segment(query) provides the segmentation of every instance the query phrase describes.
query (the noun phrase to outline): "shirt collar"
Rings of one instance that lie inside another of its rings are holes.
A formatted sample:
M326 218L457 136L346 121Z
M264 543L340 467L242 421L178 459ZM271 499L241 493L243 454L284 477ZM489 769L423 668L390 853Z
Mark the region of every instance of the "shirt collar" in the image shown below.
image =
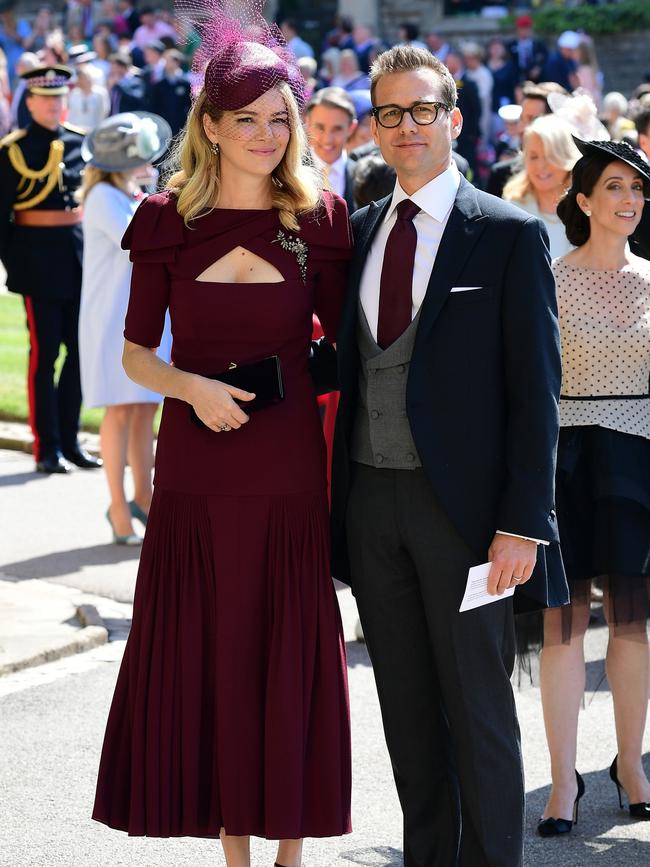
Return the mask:
M406 199L410 199L432 218L441 223L445 220L454 203L460 183L460 174L453 159L449 168L409 196L397 181L394 189L390 206L386 214L385 220L389 219L400 202Z
M32 120L29 125L29 128L32 134L43 139L53 140L59 138L62 130L60 124L56 130L51 130Z
M343 173L347 159L347 152L343 150L339 158L334 163L328 164L323 161L314 153L314 159L318 167L322 168L328 171L328 173L341 174Z

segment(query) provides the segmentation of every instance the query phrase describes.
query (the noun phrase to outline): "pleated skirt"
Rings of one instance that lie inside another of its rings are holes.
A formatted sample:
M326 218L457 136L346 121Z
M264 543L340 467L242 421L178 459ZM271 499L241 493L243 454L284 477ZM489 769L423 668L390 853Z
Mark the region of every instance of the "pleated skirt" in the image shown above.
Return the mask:
M93 818L132 835L218 837L222 828L228 834L283 839L340 835L350 831L350 742L345 653L339 611L329 569L329 536L326 492L240 497L194 495L155 489L137 580L132 626L111 706L100 764Z

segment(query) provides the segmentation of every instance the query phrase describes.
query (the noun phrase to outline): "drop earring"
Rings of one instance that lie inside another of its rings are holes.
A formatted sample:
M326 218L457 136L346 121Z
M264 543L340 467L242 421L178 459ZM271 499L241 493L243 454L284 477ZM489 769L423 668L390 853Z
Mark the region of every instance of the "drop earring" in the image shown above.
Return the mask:
M216 142L211 143L211 148L212 152L215 156L219 156L220 152L220 147L218 143Z

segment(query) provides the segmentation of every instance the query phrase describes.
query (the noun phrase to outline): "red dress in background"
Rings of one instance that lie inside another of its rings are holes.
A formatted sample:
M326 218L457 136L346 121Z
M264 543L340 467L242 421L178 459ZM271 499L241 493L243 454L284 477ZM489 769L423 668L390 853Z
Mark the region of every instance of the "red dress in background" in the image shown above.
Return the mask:
M219 434L192 424L188 403L166 398L157 447L154 494L137 579L133 621L109 717L99 773L93 818L133 835L218 837L221 827L230 835L254 835L276 839L339 835L350 831L350 740L344 641L329 565L329 530L325 449L317 403L308 369L313 311L317 313L329 338L334 339L343 297L351 237L344 202L328 193L321 213L301 219L300 234L283 229L276 210L213 210L186 229L169 192L147 198L138 210L123 242L135 264L125 331L127 340L148 347L158 346L167 307L172 321L174 366L204 375L276 354L281 358L286 396L284 402L258 412L239 430ZM207 267L239 244L275 265L285 282L237 284L196 281ZM301 273L296 253L280 246L281 234L308 245L306 274Z

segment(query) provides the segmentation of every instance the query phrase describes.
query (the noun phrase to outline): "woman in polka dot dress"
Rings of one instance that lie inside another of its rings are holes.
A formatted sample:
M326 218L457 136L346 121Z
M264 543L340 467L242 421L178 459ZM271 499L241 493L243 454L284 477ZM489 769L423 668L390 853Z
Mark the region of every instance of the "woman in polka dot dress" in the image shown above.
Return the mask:
M552 262L558 291L563 367L557 478L557 511L562 551L571 590L571 605L545 611L541 677L543 708L552 769L552 790L537 831L545 837L569 832L577 816L577 803L585 788L575 769L578 715L585 684L584 637L589 621L592 578L602 577L609 634L606 667L613 699L618 753L610 770L611 777L627 795L632 817L650 819L650 785L642 767L642 744L649 698L650 664L647 633L650 569L650 262L630 254L628 239L640 222L645 198L650 197L650 169L627 144L574 140L583 155L573 170L572 187L557 208L575 250Z

